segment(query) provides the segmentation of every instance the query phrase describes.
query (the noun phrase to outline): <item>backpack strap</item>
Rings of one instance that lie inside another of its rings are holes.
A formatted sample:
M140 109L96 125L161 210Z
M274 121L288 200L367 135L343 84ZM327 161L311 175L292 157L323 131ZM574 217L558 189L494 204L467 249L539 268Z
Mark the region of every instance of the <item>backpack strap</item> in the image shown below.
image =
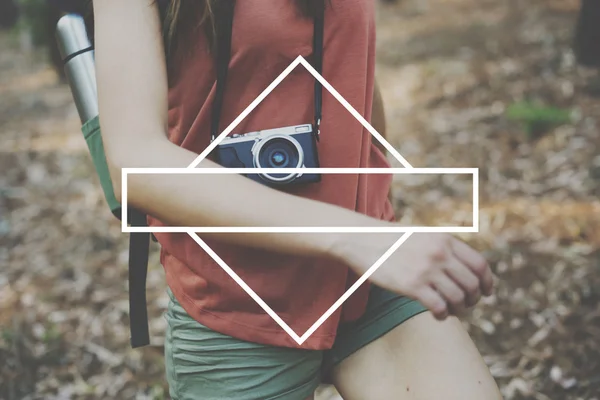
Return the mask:
M146 284L149 254L150 233L146 232L132 232L130 235L128 270L129 270L129 296L130 340L132 348L142 347L150 344L149 334L148 317L146 295ZM147 216L143 213L135 209L128 209L129 222L132 227L147 227Z
M150 246L150 237L154 243L157 241L154 235L146 232L141 233L135 232L131 232L129 242L128 276L129 300L130 340L132 348L142 347L150 344L146 291L146 286ZM132 227L147 227L147 215L135 209L128 209L129 223ZM169 5L169 0L158 0L157 2L161 19L164 19Z

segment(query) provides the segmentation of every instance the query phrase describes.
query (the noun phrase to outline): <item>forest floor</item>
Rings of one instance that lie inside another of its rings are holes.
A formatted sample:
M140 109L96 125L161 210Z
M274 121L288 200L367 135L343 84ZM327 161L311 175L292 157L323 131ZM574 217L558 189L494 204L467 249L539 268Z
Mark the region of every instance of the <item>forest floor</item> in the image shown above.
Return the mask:
M390 143L415 167L479 168L479 233L461 234L461 238L487 254L497 278L495 295L480 302L464 321L507 400L600 400L600 97L594 97L594 72L576 66L571 46L579 0L406 0L378 6L378 75L386 106ZM127 238L106 207L80 128L69 88L61 82L41 51L24 51L13 35L0 33L0 361L0 399L168 399L163 366L164 311L166 306L164 274L154 245L147 287L151 320L152 346L132 351L128 343ZM396 177L394 188L395 205L401 222L424 225L472 225L472 184L450 177ZM331 388L323 387L318 400L337 398Z

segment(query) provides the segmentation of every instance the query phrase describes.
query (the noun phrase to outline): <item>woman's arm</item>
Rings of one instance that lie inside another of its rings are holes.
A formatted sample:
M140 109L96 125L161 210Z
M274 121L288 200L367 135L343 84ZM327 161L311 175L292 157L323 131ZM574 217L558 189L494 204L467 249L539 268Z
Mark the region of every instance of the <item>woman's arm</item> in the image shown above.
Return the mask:
M166 136L167 114L167 79L158 10L153 0L97 0L93 2L95 19L95 41L100 118L106 155L117 198L120 199L121 168L175 168L188 166L198 155L169 142ZM132 205L170 225L190 226L395 226L340 207L285 194L237 175L144 175L131 175L128 179L128 201ZM388 259L389 267L379 269L370 279L378 285L420 301L439 318L444 318L448 312L457 312L491 290L491 273L484 259L469 247L449 235L414 235ZM209 234L203 235L232 243L302 256L327 256L341 261L361 275L399 239L399 234L360 235L350 234L258 234ZM219 167L205 159L199 167Z
M167 79L158 12L150 0L102 0L94 2L96 55L100 116L106 155L118 200L120 199L121 169L129 167L150 168L186 167L198 155L171 143L166 136L167 110ZM237 175L129 175L128 180L128 203L170 225L182 226L373 226L385 223L339 207L279 192ZM337 239L336 235L282 234L239 234L211 235L230 242L290 253L308 255L328 255ZM199 167L220 167L209 160L204 160Z

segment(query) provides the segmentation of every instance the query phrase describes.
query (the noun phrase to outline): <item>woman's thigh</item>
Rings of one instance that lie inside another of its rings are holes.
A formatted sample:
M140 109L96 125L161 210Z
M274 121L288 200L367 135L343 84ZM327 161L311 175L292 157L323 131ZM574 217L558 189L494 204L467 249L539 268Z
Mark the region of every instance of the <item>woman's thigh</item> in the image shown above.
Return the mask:
M269 346L246 342L215 332L193 320L169 293L172 298L166 314L168 324L165 345L165 359L170 395L173 400L219 400L228 399L251 400L302 400L311 397L320 382L321 372L322 352Z
M501 396L494 380L470 337L455 317L442 322L436 320L427 312L415 316L353 354L336 366L333 372L333 381L345 400L362 400L380 398L432 400L500 400Z

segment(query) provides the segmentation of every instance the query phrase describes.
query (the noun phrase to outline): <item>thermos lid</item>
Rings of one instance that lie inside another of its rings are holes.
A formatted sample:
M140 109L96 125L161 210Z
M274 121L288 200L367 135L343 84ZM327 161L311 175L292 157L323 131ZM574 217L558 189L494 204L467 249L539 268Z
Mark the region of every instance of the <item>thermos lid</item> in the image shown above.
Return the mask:
M58 46L63 60L75 53L88 49L92 46L88 37L84 20L80 15L74 14L67 14L58 20L56 33Z

